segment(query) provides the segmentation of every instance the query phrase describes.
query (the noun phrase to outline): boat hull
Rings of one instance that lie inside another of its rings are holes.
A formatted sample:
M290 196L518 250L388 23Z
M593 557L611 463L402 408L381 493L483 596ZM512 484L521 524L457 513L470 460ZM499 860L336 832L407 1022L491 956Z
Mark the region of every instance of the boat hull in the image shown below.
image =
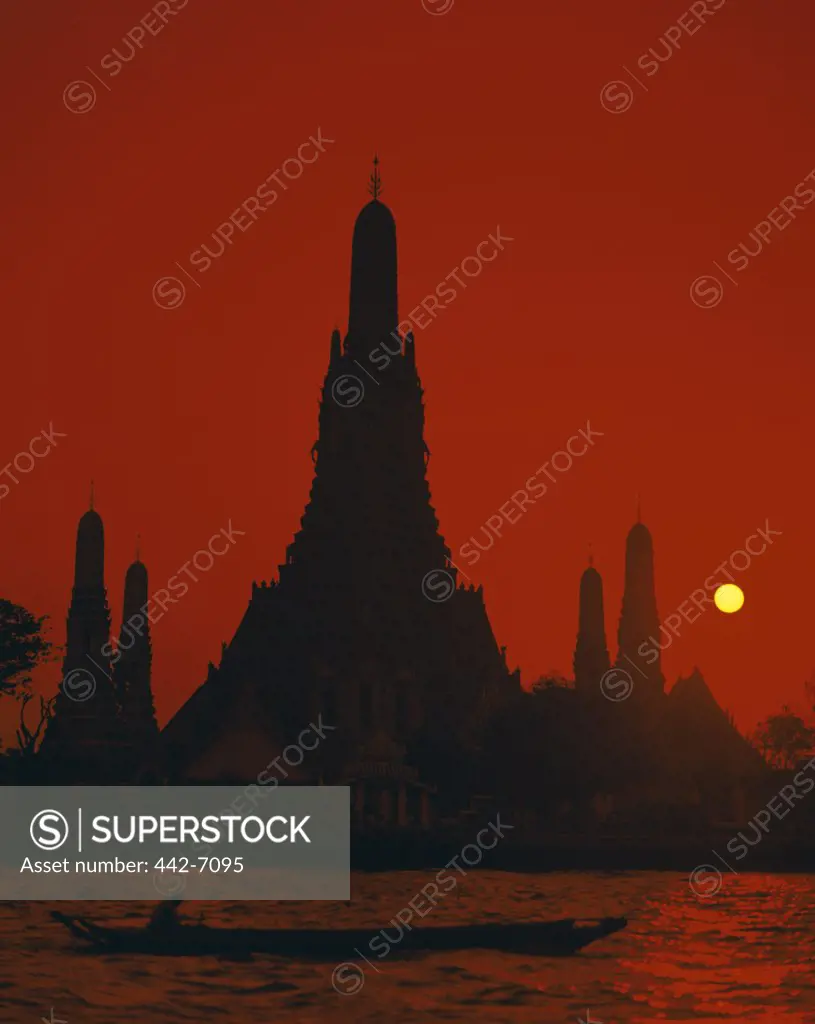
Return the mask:
M332 931L321 929L231 929L179 924L166 934L157 934L146 928L110 928L52 910L52 916L97 952L167 956L243 955L257 953L302 958L327 959L350 956L356 948L365 948L376 933L369 929L341 929ZM593 923L571 920L418 928L404 931L398 946L392 947L398 952L422 952L470 949L481 949L551 956L571 955L592 942L614 933L627 925L626 918L605 918Z

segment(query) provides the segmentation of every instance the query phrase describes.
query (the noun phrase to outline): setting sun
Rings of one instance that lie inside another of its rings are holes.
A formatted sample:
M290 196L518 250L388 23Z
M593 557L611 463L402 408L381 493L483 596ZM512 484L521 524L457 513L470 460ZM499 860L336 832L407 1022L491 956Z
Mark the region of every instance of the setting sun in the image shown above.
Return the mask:
M720 611L727 613L732 613L740 610L744 603L744 595L742 590L734 584L726 584L719 587L715 593L714 600L717 607Z

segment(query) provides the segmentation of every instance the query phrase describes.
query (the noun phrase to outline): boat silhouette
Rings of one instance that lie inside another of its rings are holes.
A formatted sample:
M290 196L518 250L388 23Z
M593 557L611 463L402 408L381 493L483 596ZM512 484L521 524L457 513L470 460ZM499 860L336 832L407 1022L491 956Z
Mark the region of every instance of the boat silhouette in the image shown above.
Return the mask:
M94 952L176 956L241 955L256 953L315 959L345 957L356 947L366 947L372 936L372 929L281 929L215 928L200 924L177 924L162 935L145 928L101 926L84 918L51 911L52 917L63 925L77 938L89 944ZM481 949L546 956L572 955L592 942L610 935L626 926L626 918L607 917L595 921L571 919L542 922L494 923L418 928L406 931L395 949L396 953Z

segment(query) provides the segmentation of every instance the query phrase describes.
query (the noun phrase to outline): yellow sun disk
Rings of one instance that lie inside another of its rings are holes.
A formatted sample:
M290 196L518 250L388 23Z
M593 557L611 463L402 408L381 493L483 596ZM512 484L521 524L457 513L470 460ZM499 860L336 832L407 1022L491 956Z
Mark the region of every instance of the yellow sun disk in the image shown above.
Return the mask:
M726 584L719 587L714 595L714 602L719 610L726 613L733 613L741 609L744 603L744 595L741 589L734 584Z

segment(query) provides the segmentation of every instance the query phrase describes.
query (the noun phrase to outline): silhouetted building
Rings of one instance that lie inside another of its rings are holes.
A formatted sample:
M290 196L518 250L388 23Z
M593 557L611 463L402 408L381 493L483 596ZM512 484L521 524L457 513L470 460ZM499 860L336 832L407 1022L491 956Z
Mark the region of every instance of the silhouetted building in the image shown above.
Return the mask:
M450 792L457 787L455 751L474 745L489 706L519 688L518 673L511 673L491 631L481 589L460 587L430 499L427 470L430 454L424 440L424 405L413 337L398 333L396 226L390 210L379 200L379 176L375 168L371 190L373 198L359 213L353 234L349 326L344 342L335 330L319 407L319 438L313 448L314 476L309 500L276 582L253 584L250 604L219 665L167 726L163 734L172 778L249 779L319 713L336 729L297 771L300 777L350 782L359 819L418 821L424 783Z
M588 567L581 576L580 585L578 631L573 663L576 690L580 692L595 695L600 695L600 685L603 675L609 670L610 662L606 639L604 616L603 589L602 578L593 565L593 560L590 556Z
M136 559L128 568L125 580L122 626L115 652L116 659L113 674L124 734L133 752L134 769L153 760L159 732L156 720L151 683L152 654L148 619L143 611L149 600L147 569L141 560L137 549Z
M104 581L104 530L101 518L94 509L91 495L91 508L80 519L77 534L74 583L67 621L67 637L62 679L54 707L54 714L47 728L40 751L44 760L60 763L63 781L99 781L98 771L108 765L117 745L117 703L111 676L109 659L105 655L110 635L110 615Z
M699 669L695 667L688 678L678 678L667 697L661 741L663 759L669 774L684 795L695 800L701 812L710 823L744 823L749 816L746 809L748 795L755 794L760 785L770 774L767 764L758 752L738 731L730 718L717 702Z
M625 581L618 635L618 652L615 664L630 674L634 683L635 693L663 693L665 682L661 667L661 655L658 645L660 641L660 623L657 611L654 572L654 557L652 536L646 526L638 520L627 536L625 559Z

